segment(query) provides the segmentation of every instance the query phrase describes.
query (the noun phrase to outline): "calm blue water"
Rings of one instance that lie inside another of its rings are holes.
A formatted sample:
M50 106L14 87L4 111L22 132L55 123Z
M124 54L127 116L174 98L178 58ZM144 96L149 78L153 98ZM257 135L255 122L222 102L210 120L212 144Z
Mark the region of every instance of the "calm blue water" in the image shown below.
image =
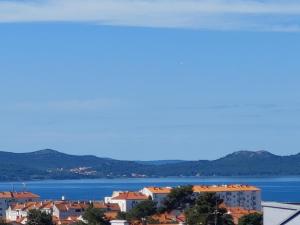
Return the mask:
M232 184L237 183L255 185L262 189L262 197L264 201L298 202L300 202L300 177L269 177L247 178L240 177L238 178L214 177L212 178L161 178L149 179L151 178L143 179L106 179L84 180L74 180L54 181L50 180L46 181L42 181L26 182L26 190L39 194L42 199L59 199L64 195L67 199L78 200L96 200L103 199L104 196L110 196L113 190L139 190L145 186L175 186L187 184L202 184L206 185L215 184ZM23 184L16 182L2 182L0 185L0 191L8 190L12 190L12 186L15 190L19 191L23 190Z

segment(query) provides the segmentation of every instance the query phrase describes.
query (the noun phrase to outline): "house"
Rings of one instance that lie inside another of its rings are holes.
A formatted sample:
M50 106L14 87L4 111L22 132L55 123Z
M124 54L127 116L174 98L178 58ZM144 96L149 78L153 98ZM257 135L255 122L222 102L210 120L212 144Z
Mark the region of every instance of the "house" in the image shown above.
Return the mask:
M173 210L171 211L159 214L156 214L152 216L152 219L159 222L161 224L179 223L184 223L186 219L185 216L184 212L183 212L180 210Z
M234 224L238 224L240 218L246 215L254 213L261 213L261 212L254 210L242 209L244 208L238 207L230 207L224 206L225 209L226 207L228 214L230 214L232 216L234 223Z
M264 219L264 225L299 225L300 223L300 204L288 204L273 202L263 202L262 204Z
M52 202L45 201L43 202L35 202L17 203L11 204L7 210L6 211L6 220L11 222L16 221L16 222L20 221L24 222L24 218L27 218L29 211L35 209L40 210L47 213L47 214L51 214L52 212L52 206L53 206Z
M53 216L59 219L60 220L66 219L70 217L77 217L81 216L84 212L89 206L89 204L85 202L70 202L62 201L60 202L56 202L53 207Z
M57 217L53 217L53 220L54 224L59 225L74 225L78 223L80 220L81 222L81 217L74 216L70 216L64 219L58 219Z
M94 208L97 208L103 210L105 212L109 212L113 211L118 212L120 211L120 208L118 204L116 203L106 203L102 201L94 201L96 202L92 202Z
M129 211L135 206L139 203L148 199L148 196L142 193L138 192L128 192L130 191L122 192L118 191L113 193L112 197L106 197L105 199L105 203L114 203L119 205L120 211L124 212L128 212Z
M152 198L151 199L156 202L157 202L157 205L160 206L162 205L163 201L171 191L173 189L170 187L144 187L140 192L145 195Z
M24 203L28 202L37 201L40 197L37 195L30 192L0 192L0 218L5 218L6 214L6 210L8 209L10 204L19 203Z
M261 190L255 186L243 185L235 184L237 185L214 185L210 186L200 185L193 186L193 189L194 193L198 194L205 193L215 193L222 199L223 199L225 205L229 207L239 207L244 209L251 210L261 211Z

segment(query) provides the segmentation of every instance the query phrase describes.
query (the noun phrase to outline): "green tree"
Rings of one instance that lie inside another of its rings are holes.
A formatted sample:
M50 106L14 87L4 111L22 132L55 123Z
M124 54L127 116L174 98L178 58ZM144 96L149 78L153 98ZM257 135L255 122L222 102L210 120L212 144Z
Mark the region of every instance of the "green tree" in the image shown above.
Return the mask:
M187 224L192 225L234 225L232 216L228 214L226 209L225 208L221 208L220 205L223 202L216 194L212 193L204 193L206 194L202 194L195 200L195 205L188 209L187 209L185 213L186 215Z
M157 207L155 202L151 200L146 200L139 203L134 207L132 208L128 214L128 217L131 219L136 219L140 220L144 218L146 218L153 215L157 212Z
M51 214L47 214L46 212L43 212L39 210L33 209L34 210L30 210L28 214L28 220L27 225L54 225Z
M239 221L238 225L263 225L263 215L259 213L253 213L246 215L240 218Z
M117 219L122 220L127 220L128 218L128 216L126 212L118 212Z
M11 225L11 224L6 222L5 220L1 219L0 220L0 225Z
M172 189L163 202L163 206L159 209L160 212L169 211L176 209L180 209L181 210L185 209L194 203L193 192L193 187L190 185L186 186L182 186L175 188Z
M106 218L103 210L96 208L92 207L94 206L92 205L87 208L83 215L83 219L86 221L80 224L95 225L108 225L110 224L108 220Z

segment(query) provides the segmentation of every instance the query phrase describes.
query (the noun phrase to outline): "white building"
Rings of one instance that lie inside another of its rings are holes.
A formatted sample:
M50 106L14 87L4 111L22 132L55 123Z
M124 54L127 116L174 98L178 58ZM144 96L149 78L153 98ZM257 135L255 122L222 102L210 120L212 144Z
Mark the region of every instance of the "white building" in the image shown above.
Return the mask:
M20 221L24 222L24 218L27 218L29 211L35 209L40 210L47 213L48 214L52 214L52 209L53 205L52 202L45 201L43 202L33 202L19 203L11 204L7 210L6 211L6 220L11 222L13 221L20 222Z
M246 209L251 210L261 211L261 190L258 188L253 186L245 185L218 185L207 186L200 185L196 186L193 186L193 188L194 192L199 194L202 193L216 193L224 202L224 204L230 207L238 207Z
M279 203L273 202L263 202L262 204L264 219L264 225L300 225L300 205L288 204Z
M6 210L8 209L10 204L19 203L24 203L38 200L39 198L39 196L30 192L0 192L0 218L5 218L6 214Z
M114 192L112 196L110 197L105 197L105 203L115 203L119 205L120 209L120 211L124 212L128 212L129 211L135 206L139 203L148 199L148 196L142 193L138 192L123 192L117 191L119 192Z
M151 197L152 200L156 202L157 202L158 207L159 205L160 207L163 201L171 191L173 189L170 187L144 187L140 192L145 195L149 197Z
M66 219L69 217L77 217L81 216L84 212L89 206L86 202L58 202L54 204L53 209L53 216L57 218L58 219Z

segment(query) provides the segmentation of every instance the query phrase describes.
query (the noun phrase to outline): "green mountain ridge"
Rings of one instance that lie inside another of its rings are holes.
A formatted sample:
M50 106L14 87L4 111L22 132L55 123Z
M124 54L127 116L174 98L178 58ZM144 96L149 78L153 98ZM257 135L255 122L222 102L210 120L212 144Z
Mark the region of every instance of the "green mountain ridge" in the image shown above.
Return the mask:
M270 175L300 175L300 154L285 156L279 156L266 151L240 151L229 154L221 158L214 160L204 160L192 161L172 160L134 161L118 160L107 158L102 158L91 155L72 155L49 149L25 153L0 152L0 181L14 181L42 179L72 179L95 178L137 177L159 177L182 176L247 176Z

